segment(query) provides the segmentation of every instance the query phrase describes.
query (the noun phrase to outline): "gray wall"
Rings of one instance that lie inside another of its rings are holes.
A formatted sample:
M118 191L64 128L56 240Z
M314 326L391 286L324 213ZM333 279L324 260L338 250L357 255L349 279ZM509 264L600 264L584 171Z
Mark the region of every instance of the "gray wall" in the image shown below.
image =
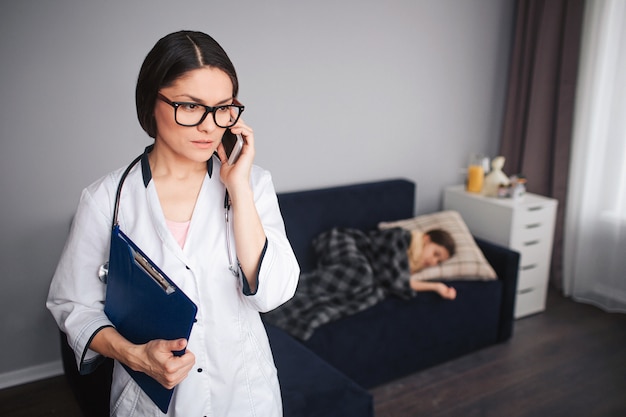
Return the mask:
M246 122L255 129L258 164L272 171L278 192L396 177L407 177L418 182L418 214L439 210L442 187L463 181L461 172L471 151L495 155L500 130L513 19L513 0L457 0L321 1L311 2L238 0L232 2L141 0L129 1L25 0L1 3L0 10L0 55L2 72L0 96L0 193L1 197L0 306L0 376L12 378L21 372L59 363L57 328L43 304L81 189L104 174L129 162L149 141L137 124L134 109L134 85L141 61L157 39L170 31L188 28L209 32L225 47L238 70Z

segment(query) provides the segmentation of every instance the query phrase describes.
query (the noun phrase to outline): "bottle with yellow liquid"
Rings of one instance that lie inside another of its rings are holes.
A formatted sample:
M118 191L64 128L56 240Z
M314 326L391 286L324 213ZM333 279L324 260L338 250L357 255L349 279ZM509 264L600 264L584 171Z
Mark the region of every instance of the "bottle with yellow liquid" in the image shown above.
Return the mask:
M485 161L488 161L488 159L482 155L478 154L471 155L468 167L467 178L466 191L476 193L481 193L483 187L485 175Z

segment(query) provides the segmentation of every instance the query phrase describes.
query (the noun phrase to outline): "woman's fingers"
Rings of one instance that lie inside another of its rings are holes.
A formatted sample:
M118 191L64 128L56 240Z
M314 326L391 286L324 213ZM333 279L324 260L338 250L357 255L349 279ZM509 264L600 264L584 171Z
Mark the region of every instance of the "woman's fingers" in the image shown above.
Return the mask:
M175 340L157 340L149 342L145 345L148 364L146 373L155 379L166 388L170 389L174 387L184 380L195 363L195 356L192 352L187 351L182 355L175 354L186 348L187 342L184 338Z

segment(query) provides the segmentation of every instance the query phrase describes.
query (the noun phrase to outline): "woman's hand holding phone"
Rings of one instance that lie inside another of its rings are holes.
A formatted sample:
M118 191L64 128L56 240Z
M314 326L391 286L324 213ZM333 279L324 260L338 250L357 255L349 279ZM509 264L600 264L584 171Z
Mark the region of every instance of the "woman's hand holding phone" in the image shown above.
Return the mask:
M222 164L220 172L220 176L222 181L226 186L232 196L239 187L249 186L250 173L255 154L253 131L241 118L236 125L226 130L223 135L222 142L217 148L217 152Z
M238 122L233 127L226 129L222 137L221 144L225 152L227 158L226 162L230 165L234 165L238 159L246 142L243 136L252 138L252 130L239 118ZM225 160L219 152L219 146L218 149L218 154L222 162ZM242 104L235 98L234 98L233 102L238 105ZM248 132L244 131L248 130Z
M223 142L218 148L218 154L222 163L220 170L220 177L228 191L231 202L233 235L235 243L235 250L237 259L250 288L254 292L257 287L257 276L261 254L267 238L255 204L254 194L250 182L250 178L255 152L254 131L240 119L238 123L230 129L234 135L241 135L244 142L242 150L235 164L230 165Z

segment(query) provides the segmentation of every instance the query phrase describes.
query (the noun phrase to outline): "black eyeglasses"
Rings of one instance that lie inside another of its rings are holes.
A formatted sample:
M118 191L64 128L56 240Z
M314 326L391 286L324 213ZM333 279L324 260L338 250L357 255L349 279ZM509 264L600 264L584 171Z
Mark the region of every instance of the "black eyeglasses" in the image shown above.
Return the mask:
M241 114L244 110L246 106L235 104L224 105L213 107L191 102L173 102L159 93L158 98L174 108L174 115L176 123L182 126L189 127L197 126L203 122L209 113L212 113L214 122L218 127L227 128L234 126L237 122Z

